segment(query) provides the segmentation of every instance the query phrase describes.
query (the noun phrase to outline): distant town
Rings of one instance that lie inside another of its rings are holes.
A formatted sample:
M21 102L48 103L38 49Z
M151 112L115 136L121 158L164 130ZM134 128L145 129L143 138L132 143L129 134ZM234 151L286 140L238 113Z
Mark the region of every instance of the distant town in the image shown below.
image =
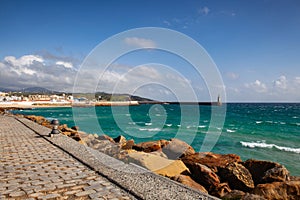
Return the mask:
M144 98L137 96L133 96L126 94L111 94L103 92L97 92L94 94L76 94L57 92L53 91L43 88L36 87L34 88L30 88L19 91L9 91L5 88L5 92L0 91L0 106L13 107L17 106L21 107L40 106L90 106L97 105L101 106L120 105L137 105L139 101L152 101L152 100Z

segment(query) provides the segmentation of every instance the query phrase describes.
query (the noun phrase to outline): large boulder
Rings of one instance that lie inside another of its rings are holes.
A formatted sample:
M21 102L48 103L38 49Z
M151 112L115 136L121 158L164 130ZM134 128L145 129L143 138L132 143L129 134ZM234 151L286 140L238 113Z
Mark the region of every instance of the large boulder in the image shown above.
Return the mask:
M184 163L178 160L170 160L153 154L142 152L133 152L128 154L128 162L131 162L141 166L151 171L165 176L172 177L180 174L184 174L189 173L189 172L188 168L184 165Z
M227 154L221 155L223 154L217 154L209 152L204 152L202 153L196 153L184 156L180 159L185 163L199 163L207 166L212 169L215 173L219 171L217 170L220 168L224 168L229 164L235 162L241 162L240 156L233 154Z
M133 145L132 148L133 149L138 151L142 151L147 153L155 151L161 150L161 145L160 141L150 141L148 142L144 142L137 144Z
M270 183L280 181L288 181L290 180L289 175L289 171L282 165L278 163L268 161L252 160L252 159L246 161L242 163L250 172L252 175L255 185L265 183Z
M254 189L252 193L258 195L262 196L267 199L270 200L285 200L287 199L296 200L300 199L300 181L288 181L284 182L277 182L262 184L257 185L255 189Z
M109 136L105 134L101 135L97 138L100 140L106 140L110 141L110 142L115 144L115 143L114 139Z
M157 174L167 177L171 178L172 177L177 176L181 174L190 174L189 169L185 166L183 162L179 160L172 160L169 165L166 166L160 169L153 171Z
M195 151L190 145L183 141L175 138L173 138L167 143L166 144L163 148L163 152L167 155L169 159L178 159L178 158L193 154L195 153Z
M88 144L91 147L101 152L116 158L119 158L120 150L119 146L107 140L100 140L96 139L94 140Z
M246 169L243 165L236 163L230 163L224 168L220 168L218 174L223 182L227 182L229 184L230 188L237 190L248 191L252 190L254 187L254 182L253 182L251 173L249 172L247 168Z
M210 191L210 194L214 196L222 198L225 195L230 192L231 192L231 190L228 184L229 183L221 183L219 184L214 188Z
M214 173L211 169L206 166L199 163L189 162L185 162L185 164L189 169L191 173L191 177L197 182L204 186L208 191L212 191L215 188L220 184L220 180L216 173Z
M132 148L135 144L135 143L133 139L126 141L126 143L121 147L123 150L127 150L132 149Z
M181 175L183 174L172 177L172 179L178 182L188 186L192 188L196 189L204 193L208 193L206 189L201 185L193 180L190 176L186 175Z

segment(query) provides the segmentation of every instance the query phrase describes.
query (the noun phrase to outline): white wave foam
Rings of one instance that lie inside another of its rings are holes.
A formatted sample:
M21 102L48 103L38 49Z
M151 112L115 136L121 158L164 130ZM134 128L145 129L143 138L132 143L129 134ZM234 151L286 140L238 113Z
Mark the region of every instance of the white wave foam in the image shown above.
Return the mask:
M207 126L204 125L200 125L197 127L201 128L205 128Z
M236 132L236 130L226 129L226 132L232 133Z
M168 127L171 127L173 125L171 124L164 124Z
M300 148L295 148L289 147L279 146L275 144L269 144L265 143L265 141L249 142L245 142L241 141L239 142L243 145L241 146L252 148L257 148L255 147L262 148L275 148L279 150L288 152L292 152L300 154Z
M179 127L181 127L181 125L176 125Z
M297 116L293 116L292 118L296 119L300 117Z
M140 131L151 131L149 132L159 131L162 129L159 128L148 128L150 129L144 128L139 128Z
M148 126L152 125L152 123L145 123L146 126Z
M263 122L261 121L256 121L256 124L261 124Z

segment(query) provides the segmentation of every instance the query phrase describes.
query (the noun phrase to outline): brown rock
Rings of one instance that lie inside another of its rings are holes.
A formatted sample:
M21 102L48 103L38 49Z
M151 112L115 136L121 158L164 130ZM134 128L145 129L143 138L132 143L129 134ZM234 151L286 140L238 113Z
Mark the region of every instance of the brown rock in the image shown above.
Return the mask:
M43 117L41 116L29 115L24 117L26 117L26 118L39 124L45 123L49 123L49 121Z
M132 139L127 141L126 142L122 147L122 149L127 150L132 149L132 148L135 144L134 140Z
M71 132L75 133L79 132L72 129L67 127L68 126L64 124L60 129L62 132L70 132L73 133Z
M73 130L78 131L79 131L79 126L74 126L70 128Z
M267 200L263 197L258 195L247 193L240 199L243 200Z
M115 144L115 143L114 139L109 136L105 134L101 135L97 138L100 140L106 140L110 141L110 142Z
M180 160L175 160L177 161L167 159L160 156L154 155L149 153L141 152L133 152L128 154L128 161L134 163L159 174L161 174L165 176L172 177L178 175L182 173L188 173L188 169L184 164L183 162L177 162Z
M244 196L245 196L246 193L242 191L238 190L232 190L232 191L226 194L221 198L226 199L240 199Z
M126 139L124 136L121 135L113 139L115 142L115 143L119 143L121 146L125 145L127 140Z
M41 125L47 127L48 128L52 128L52 126L49 121L45 121L41 123Z
M233 189L245 191L249 191L253 189L254 187L254 182L253 182L251 173L249 172L247 168L246 169L243 165L236 163L230 163L224 168L220 168L218 173L221 178L222 182L228 182L229 186Z
M211 192L210 194L214 196L216 196L222 198L222 197L230 192L231 192L231 190L228 184L226 183L221 183L215 187Z
M63 134L70 137L72 134L71 132L62 132L62 134Z
M268 161L252 160L248 160L242 163L248 170L249 170L252 175L255 185L263 183L269 183L279 181L286 181L290 180L289 176L289 172L284 166L277 163Z
M172 138L167 144L166 142L162 150L167 155L169 159L177 159L184 156L194 154L195 152L195 151L190 145L185 142L175 138Z
M290 180L293 181L300 181L300 176L290 176Z
M149 153L155 155L168 159L168 157L161 151L153 151L155 152L151 152Z
M211 169L206 166L199 163L189 162L185 162L185 164L189 169L192 175L191 175L194 180L202 185L209 191L211 191L218 186L220 182L219 178Z
M284 200L288 199L295 200L299 200L300 198L300 181L287 181L285 182L277 182L262 184L256 185L258 186L254 189L252 193L258 195L262 196L267 199L270 200Z
M218 168L224 168L230 163L237 162L241 162L241 160L239 156L234 154L224 154L226 155L212 153L210 152L207 152L203 153L196 153L182 157L181 160L185 163L199 163L207 166L212 169L215 173L218 172Z
M188 186L192 188L196 189L204 193L208 193L206 189L201 185L193 180L190 176L184 175L179 175L172 177L172 179L178 182Z
M244 191L235 190L232 190L232 191L226 194L222 197L222 199L231 200L239 200L237 199L242 200L267 200L263 197L258 195L242 192Z
M181 174L190 174L189 170L184 164L181 160L172 160L169 165L166 166L160 169L153 171L157 174L167 177L172 177L177 176Z
M150 152L156 151L161 149L161 145L160 141L151 141L149 142L144 142L137 144L133 145L132 149L139 151L142 151L147 153Z
M163 148L169 144L170 142L166 140L162 139L160 141L159 139L161 146L161 148Z
M70 136L71 138L77 141L80 141L81 139L80 135L78 134L73 135L75 136ZM83 141L83 142L87 143L84 141Z

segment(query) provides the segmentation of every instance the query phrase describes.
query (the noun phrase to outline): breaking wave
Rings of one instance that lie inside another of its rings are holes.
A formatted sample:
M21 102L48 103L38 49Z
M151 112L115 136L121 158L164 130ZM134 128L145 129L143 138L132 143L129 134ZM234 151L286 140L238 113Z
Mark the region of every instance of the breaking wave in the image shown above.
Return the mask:
M236 132L236 130L226 129L226 132L232 133Z
M245 147L254 148L270 148L268 149L274 148L281 151L291 152L300 154L300 148L295 148L289 147L279 146L275 144L268 144L264 142L266 141L249 142L240 141L241 145Z
M157 131L155 132L162 130L159 128L139 128L140 131L147 131L152 132Z

